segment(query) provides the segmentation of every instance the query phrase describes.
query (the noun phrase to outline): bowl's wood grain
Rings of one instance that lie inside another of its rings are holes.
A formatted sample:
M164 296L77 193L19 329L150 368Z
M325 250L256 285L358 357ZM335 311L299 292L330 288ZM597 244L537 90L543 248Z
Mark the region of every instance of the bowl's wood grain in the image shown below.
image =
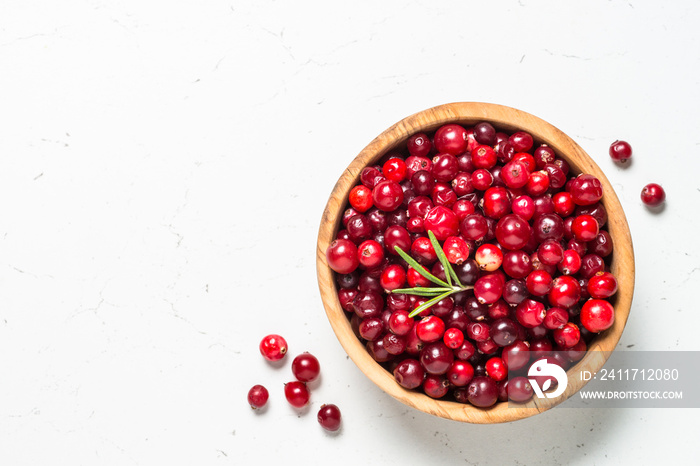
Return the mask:
M533 135L536 143L546 143L571 164L572 172L594 174L604 185L603 203L608 213L608 230L613 240L614 247L611 270L618 279L618 291L613 301L617 313L613 327L597 336L589 346L589 352L574 368L595 372L601 368L619 341L630 311L635 277L633 248L627 220L619 201L606 176L581 147L565 134L550 124L526 112L494 104L465 102L446 104L411 115L386 130L362 150L339 179L328 201L319 229L317 253L317 270L320 292L329 321L341 344L358 367L384 391L406 404L427 413L453 420L474 423L496 423L518 420L546 410L565 400L582 388L585 382L572 375L573 371L569 370L569 382L565 394L555 399L533 400L519 408L509 408L507 403L500 403L486 410L455 402L435 400L421 393L406 390L399 386L389 372L375 362L352 331L348 318L338 302L336 285L332 271L326 263L325 252L337 233L349 191L359 180L360 172L364 167L377 161L390 150L402 144L411 135L420 131L429 132L446 123L461 123L469 126L485 120L506 131L523 130Z

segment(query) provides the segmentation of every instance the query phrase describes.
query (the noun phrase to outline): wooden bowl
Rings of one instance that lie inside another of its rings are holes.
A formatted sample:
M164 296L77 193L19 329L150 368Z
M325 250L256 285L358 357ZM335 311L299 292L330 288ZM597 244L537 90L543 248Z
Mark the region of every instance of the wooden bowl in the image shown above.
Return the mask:
M630 311L634 285L634 255L628 224L618 198L605 175L581 147L565 134L550 124L526 112L499 105L483 103L462 102L442 105L419 112L400 121L382 133L360 152L340 177L327 203L319 229L317 255L317 270L320 292L329 321L341 344L355 364L380 388L403 403L430 414L453 420L474 423L496 423L512 421L535 415L562 402L581 389L586 382L579 379L579 370L588 370L594 373L602 367L620 339ZM614 325L594 338L588 345L589 351L581 361L568 371L568 385L564 395L556 398L534 399L520 407L509 407L509 403L498 403L487 410L452 401L435 400L421 393L404 389L395 381L393 375L373 359L353 332L348 318L338 302L334 273L327 264L325 252L337 233L351 188L357 184L363 168L376 163L389 151L404 144L408 137L417 132L430 132L447 123L459 123L470 126L482 121L490 122L498 129L508 131L524 130L532 135L536 143L546 143L571 165L572 172L593 174L602 182L604 190L603 203L608 213L607 227L613 241L614 248L610 267L618 282L618 291L612 301L616 313Z

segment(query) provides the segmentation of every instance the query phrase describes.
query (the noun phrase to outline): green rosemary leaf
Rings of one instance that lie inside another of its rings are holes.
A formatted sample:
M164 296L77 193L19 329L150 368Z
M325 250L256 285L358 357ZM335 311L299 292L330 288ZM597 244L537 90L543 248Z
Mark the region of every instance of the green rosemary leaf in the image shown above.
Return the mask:
M410 313L408 317L414 317L427 308L435 304L445 298L449 296L450 294L455 293L455 290L450 290L430 300L419 306Z
M396 289L391 291L392 293L403 294L413 294L419 296L436 296L443 293L447 291L453 291L453 289L448 288L436 287L432 288L426 287L415 287L413 288L408 288Z
M461 288L463 287L452 266L449 262L443 250L433 232L429 230L428 232L429 238L435 250L437 256L445 271L445 274L449 283L451 285L453 281Z
M447 283L435 276L429 272L421 265L399 247L394 245L394 248L399 255L412 267L422 276L428 280L443 287L448 288L452 287L451 283Z

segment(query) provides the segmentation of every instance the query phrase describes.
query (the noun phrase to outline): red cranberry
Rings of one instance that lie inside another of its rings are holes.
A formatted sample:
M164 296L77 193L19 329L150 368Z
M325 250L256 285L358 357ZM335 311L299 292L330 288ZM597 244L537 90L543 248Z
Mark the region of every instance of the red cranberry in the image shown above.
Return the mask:
M471 358L476 352L476 350L472 343L465 339L462 345L454 351L454 356L460 360L467 360Z
M532 398L534 391L528 379L523 376L518 376L508 381L507 391L508 399L514 402L521 403L527 402Z
M527 328L533 328L539 326L543 321L546 315L546 312L543 304L537 301L530 299L526 299L517 306L515 316L520 324Z
M457 194L451 189L449 184L440 182L439 182L434 185L432 195L432 199L435 205L440 205L451 208L457 200Z
M524 278L532 271L532 267L529 255L520 249L515 251L508 251L503 257L503 261L502 266L505 273L509 276L518 279Z
M407 179L412 179L413 175L417 172L423 170L429 172L431 168L432 164L431 160L429 158L421 156L416 156L410 155L405 161L407 168Z
M403 159L394 157L386 161L382 167L382 171L384 175L387 179L392 181L399 182L403 181L406 177L407 173L407 168L405 163Z
M426 372L435 375L441 375L447 372L454 360L453 352L441 341L440 341L424 346L420 353L420 361Z
M362 185L358 185L351 190L349 194L349 201L351 206L356 210L361 213L366 211L373 206L372 194L372 190L367 187Z
M320 365L316 357L307 352L305 352L294 358L291 368L294 375L299 382L310 382L316 379L320 372Z
M385 248L390 254L397 255L399 254L395 251L395 247L399 247L402 251L408 251L411 245L410 235L406 229L397 225L393 225L386 229L384 241L385 241Z
M455 236L451 236L446 238L443 245L443 251L448 261L452 264L460 264L469 258L470 252L470 248L469 244L459 237Z
M533 140L532 136L528 133L523 131L519 131L514 133L510 136L509 141L514 147L517 152L527 152L531 150L533 146Z
M403 287L406 281L406 273L404 269L399 265L390 265L384 269L380 278L380 283L383 289L387 291L391 291Z
M492 187L487 189L483 197L483 209L485 216L495 219L499 219L510 212L511 202L507 192L503 187Z
M392 211L399 207L403 201L404 195L402 188L396 181L386 180L377 184L372 191L372 196L375 207L376 206L381 210L388 212Z
M508 370L503 361L500 357L492 357L487 361L485 366L486 370L488 376L497 381L501 381L505 380L508 374Z
M546 338L540 338L530 341L530 348L531 360L535 361L547 356L553 349L553 346L550 340Z
M594 204L602 198L603 193L602 184L595 176L588 174L582 174L571 180L567 185L567 190L572 196L574 202L578 205L589 205Z
M397 335L402 336L408 334L413 327L414 321L413 317L409 317L409 313L405 310L395 310L391 315L389 321L389 327L390 331Z
M326 252L326 255L329 267L337 273L345 274L353 272L358 267L359 263L357 248L352 241L343 239L335 239L329 246Z
M580 339L580 332L578 326L573 323L569 322L563 326L554 330L553 335L555 341L559 347L564 348L570 348L577 344Z
M658 184L654 183L646 184L641 193L641 199L644 204L650 207L657 207L662 204L665 200L666 195L662 187Z
M431 174L438 182L448 182L452 180L459 170L457 159L454 155L447 153L441 153L434 157L432 161Z
M360 244L358 248L358 259L361 265L368 268L374 267L382 263L384 256L384 251L382 246L374 240L367 240Z
M334 432L340 429L341 423L341 414L339 409L336 405L332 404L325 404L321 406L321 407L317 415L317 419L320 425L327 431Z
M564 232L564 227L562 219L558 215L549 213L550 214L545 214L536 219L533 225L533 234L538 242L542 243L548 239L560 240L563 236Z
M588 330L595 333L601 332L610 328L615 321L615 311L610 303L601 299L590 299L586 301L581 309L581 324Z
M468 401L475 406L484 408L489 407L496 403L498 396L498 389L495 381L491 378L487 376L477 376L472 380L468 386Z
M369 341L374 341L380 338L385 331L385 328L383 322L380 318L376 317L369 317L362 319L359 325L358 331L362 339Z
M440 340L442 338L445 331L445 325L442 319L431 315L419 321L416 326L416 331L417 335L423 342L430 343Z
M558 307L569 308L574 305L579 301L581 292L578 281L570 276L566 275L555 277L552 288L548 295L548 298L551 305Z
M530 349L527 343L518 339L503 349L502 358L509 371L516 371L526 366L530 359Z
M476 211L473 203L468 200L464 199L458 199L452 207L452 209L459 221L463 220L467 216L472 214Z
M524 220L528 221L532 218L535 213L535 205L534 200L530 197L526 195L521 195L514 198L511 205L511 209L513 213L518 215Z
M378 182L383 180L384 178L380 170L375 167L367 167L362 170L360 179L362 184L368 188L372 189Z
M582 257L581 262L580 275L584 278L589 279L597 273L605 270L605 263L601 257L595 254L589 254Z
M493 341L499 346L504 347L512 344L516 339L518 335L518 330L514 322L505 316L494 321L491 325L489 330L489 334Z
M536 171L530 174L525 188L528 194L532 196L536 196L544 194L548 190L550 186L549 176L547 172L543 170L539 170L541 171Z
M475 149L471 151L473 165L477 168L485 169L489 169L495 166L498 160L497 155L493 148L487 145L478 145Z
M418 157L424 157L428 156L432 148L432 144L429 137L424 133L416 133L409 137L407 143L407 149L410 155Z
M488 170L484 169L477 169L472 173L471 178L472 184L474 188L480 191L484 191L488 189L492 185L493 181L493 176Z
M617 290L617 281L613 274L609 272L599 272L589 279L587 286L588 293L592 298L603 299L613 296Z
M613 249L613 244L612 239L609 233L605 230L601 230L598 234L595 239L588 244L588 248L590 248L591 253L595 254L601 257L606 257L612 253Z
M489 123L485 122L481 122L474 126L473 135L477 142L484 145L493 146L496 142L496 131L494 127Z
M450 385L445 376L439 375L427 375L423 383L423 390L426 394L432 398L437 399L444 397L448 393Z
M554 213L554 204L550 195L546 194L544 195L538 196L533 199L535 210L532 218L537 219L541 216L546 214L550 214Z
M527 288L530 293L535 296L544 296L552 289L553 280L550 274L543 270L534 270L527 276L526 283Z
M590 215L579 215L574 220L571 227L574 238L579 241L585 242L592 241L597 235L599 231L599 227L598 223L594 217Z
M627 162L627 160L631 158L632 154L632 149L629 143L621 140L617 140L612 143L609 150L609 154L613 161L623 163Z
M504 282L498 275L492 274L491 275L481 276L475 283L473 293L480 303L490 304L495 302L502 297Z
M459 222L456 215L449 209L443 206L436 206L429 211L424 220L424 226L427 231L432 231L438 240L443 241L450 236L456 236L459 230Z
M376 291L362 291L357 294L353 302L353 307L356 315L361 318L374 317L380 317L384 305L384 301L381 294Z
M499 220L495 230L496 238L501 245L506 249L515 250L523 248L528 242L532 234L532 231L527 221L515 214L511 214L505 216Z
M506 186L510 188L521 188L527 185L530 173L526 165L522 162L511 160L502 168L501 175L502 179Z
M298 381L292 381L294 382L289 382L284 385L284 393L287 400L290 404L296 408L301 408L308 404L310 397L309 391L305 383Z
M543 169L547 164L551 164L556 160L556 155L553 149L545 144L541 144L534 152L534 158L536 163L537 169Z
M565 186L567 179L566 175L562 169L558 166L554 164L548 164L543 167L548 175L551 188L557 190Z
M554 330L563 326L569 321L569 315L567 311L561 308L557 307L552 307L548 309L543 323L544 327L550 330Z
M483 239L488 231L488 224L486 220L482 215L476 214L472 214L465 217L460 223L459 229L463 236L468 240L477 241Z
M443 341L448 348L453 349L457 349L462 346L464 341L464 337L463 333L460 329L454 328L450 328L445 331L443 337Z
M437 151L441 153L445 152L456 156L466 151L467 149L467 132L462 126L455 124L447 124L439 128L436 132L434 138L434 144Z
M422 385L425 375L425 371L419 362L414 359L405 359L395 368L393 372L395 380L403 387L407 389L414 389Z
M255 385L248 391L248 402L252 409L259 409L263 408L266 404L268 400L269 396L269 392L264 386L260 385Z
M474 368L470 363L463 360L455 360L446 374L447 378L452 385L456 387L462 387L467 385L474 377Z
M554 205L554 212L562 217L567 217L571 215L575 210L576 206L570 193L566 192L560 192L552 195L552 201Z
M263 357L269 361L277 361L283 358L286 354L288 350L288 346L286 340L279 335L271 334L264 337L259 345L259 349Z
M505 284L504 289L502 294L504 301L511 305L516 305L520 303L527 298L529 294L527 290L525 282L517 279L512 279L514 280L510 280Z
M575 251L571 249L564 250L562 261L558 264L558 268L561 273L565 275L572 275L578 273L582 265L582 261L580 255Z

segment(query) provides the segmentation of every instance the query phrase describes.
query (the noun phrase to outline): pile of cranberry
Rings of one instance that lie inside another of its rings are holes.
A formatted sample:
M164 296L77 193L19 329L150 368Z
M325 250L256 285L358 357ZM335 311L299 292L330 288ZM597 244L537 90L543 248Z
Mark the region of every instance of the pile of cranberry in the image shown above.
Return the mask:
M351 326L372 357L393 373L397 382L406 389L422 389L428 396L488 407L500 400L528 401L534 392L526 376L530 365L542 357L566 369L583 357L589 340L614 325L614 308L608 300L617 292L617 282L607 266L614 247L606 228L607 212L601 201L604 187L592 174L571 174L569 164L545 144L534 144L533 136L521 130L508 135L484 121L470 128L448 123L430 134L414 133L401 148L386 155L379 165L363 168L359 183L351 189L340 232L325 252L329 266L336 272L339 302L350 318ZM414 316L410 313L430 299L427 294L408 294L396 290L434 285L398 255L397 246L439 279L446 280L446 273L427 234L433 232L462 285L470 289L452 294Z

